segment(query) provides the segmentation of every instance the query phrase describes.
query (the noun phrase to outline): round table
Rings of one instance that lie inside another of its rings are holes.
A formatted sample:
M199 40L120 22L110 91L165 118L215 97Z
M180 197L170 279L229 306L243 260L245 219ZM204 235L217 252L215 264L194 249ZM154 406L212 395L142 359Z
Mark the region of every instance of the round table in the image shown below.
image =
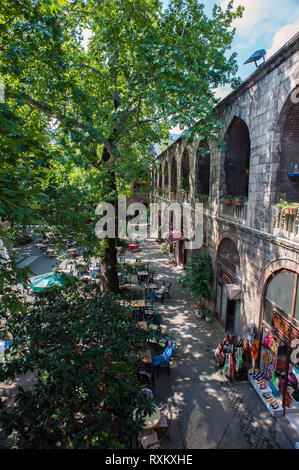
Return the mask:
M140 426L143 430L149 430L154 428L159 423L160 419L160 409L155 405L153 405L153 412L151 415L147 414L143 417L143 420L144 424ZM137 409L135 409L133 413L133 418L136 419L135 416L136 418Z

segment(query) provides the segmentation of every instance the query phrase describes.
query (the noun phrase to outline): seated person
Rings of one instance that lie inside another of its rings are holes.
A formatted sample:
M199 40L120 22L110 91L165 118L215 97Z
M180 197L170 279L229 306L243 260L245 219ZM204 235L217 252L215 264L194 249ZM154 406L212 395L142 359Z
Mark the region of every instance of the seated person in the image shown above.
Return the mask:
M164 354L155 356L152 358L152 362L150 368L151 372L153 371L155 367L161 364L167 364L170 360L176 347L174 341L169 338L167 344L166 348L165 348L163 353Z
M152 304L153 306L156 302L157 296L157 294L156 290L152 289L151 288L150 294L149 292L148 298L152 298Z
M166 286L164 282L163 282L161 287L156 292L157 294L161 294L161 295L165 293L166 289Z

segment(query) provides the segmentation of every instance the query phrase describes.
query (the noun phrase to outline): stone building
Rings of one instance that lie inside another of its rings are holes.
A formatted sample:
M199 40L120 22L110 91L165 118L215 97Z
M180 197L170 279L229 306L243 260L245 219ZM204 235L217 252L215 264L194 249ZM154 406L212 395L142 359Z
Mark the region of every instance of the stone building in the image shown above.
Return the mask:
M203 218L204 240L214 262L215 312L225 330L244 335L253 323L261 336L270 327L277 327L281 334L281 338L291 340L299 337L299 234L298 230L299 210L296 205L299 201L299 32L213 109L222 127L220 136L227 146L223 150L213 141L203 142L198 135L189 143L182 136L157 157L156 168L153 172L155 201L177 202L181 205L190 202L195 211L195 202L203 202ZM184 265L190 254L184 247L184 239L172 244L173 254L180 265Z

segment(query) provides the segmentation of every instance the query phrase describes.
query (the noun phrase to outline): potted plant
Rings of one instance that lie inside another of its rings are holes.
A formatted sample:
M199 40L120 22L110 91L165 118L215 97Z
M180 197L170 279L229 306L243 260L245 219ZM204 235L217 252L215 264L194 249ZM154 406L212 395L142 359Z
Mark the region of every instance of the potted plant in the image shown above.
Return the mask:
M209 195L205 194L196 194L195 197L195 199L200 199L198 200L206 201L209 197Z
M174 257L172 257L169 261L169 265L173 267L177 266L177 263Z
M223 200L224 204L231 205L232 203L232 198L229 196L225 197Z
M207 323L211 323L213 320L213 316L212 314L208 309L207 312L205 315L205 320Z

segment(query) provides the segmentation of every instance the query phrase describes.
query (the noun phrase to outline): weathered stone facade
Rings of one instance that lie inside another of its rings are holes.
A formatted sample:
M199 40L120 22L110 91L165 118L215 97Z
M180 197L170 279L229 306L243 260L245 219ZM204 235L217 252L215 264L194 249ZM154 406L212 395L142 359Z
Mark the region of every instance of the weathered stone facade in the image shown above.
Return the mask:
M197 191L206 186L198 183L198 179L204 172L207 176L207 166L200 165L198 148L203 146L198 135L189 143L181 137L156 158L162 173L155 172L153 176L156 188L154 195L157 202L161 200L192 203L203 202L204 212L204 233L208 248L214 262L215 284L216 291L221 277L218 255L223 240L228 239L234 243L239 253L239 263L234 273L227 272L229 284L241 285L241 294L235 317L234 329L236 333L244 333L252 319L257 328L260 322L264 290L269 276L278 269L291 269L299 274L299 238L298 225L299 209L297 215L284 215L283 221L273 207L281 199L291 202L299 202L299 177L294 176L299 170L299 101L299 38L298 34L257 70L242 84L215 107L214 112L222 127L220 136L227 144L227 150L220 150L214 141L208 141L209 155L204 156L210 165L207 200L204 192L198 196ZM184 261L182 242L176 244L174 252L181 265ZM215 307L219 314L222 297L215 300ZM189 181L186 181L186 167L189 171ZM225 311L221 322L226 326ZM157 189L161 189L166 192L160 196ZM186 164L186 155L190 161Z

